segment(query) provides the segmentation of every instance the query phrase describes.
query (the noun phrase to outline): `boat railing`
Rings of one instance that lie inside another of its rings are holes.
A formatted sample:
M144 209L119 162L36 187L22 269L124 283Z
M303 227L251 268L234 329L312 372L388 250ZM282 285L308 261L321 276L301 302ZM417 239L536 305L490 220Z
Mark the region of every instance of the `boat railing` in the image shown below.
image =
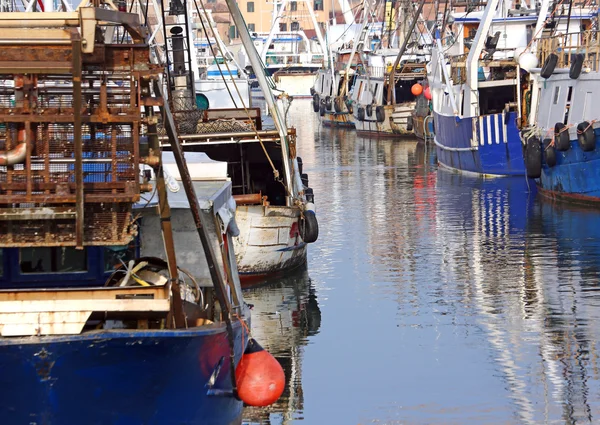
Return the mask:
M498 59L479 59L478 81L488 81L495 80L512 79L516 78L516 67L517 63L514 58L508 57L510 58ZM450 74L453 84L466 84L466 70L468 53L463 54L450 57L451 70ZM483 68L502 68L502 72L497 73L493 72L485 72Z
M538 50L540 67L544 64L550 54L555 54L558 58L556 68L569 68L576 54L582 54L584 58L583 66L589 68L594 71L600 70L600 53L599 32L595 30L593 31L585 31L576 33L560 34L540 39L538 43Z

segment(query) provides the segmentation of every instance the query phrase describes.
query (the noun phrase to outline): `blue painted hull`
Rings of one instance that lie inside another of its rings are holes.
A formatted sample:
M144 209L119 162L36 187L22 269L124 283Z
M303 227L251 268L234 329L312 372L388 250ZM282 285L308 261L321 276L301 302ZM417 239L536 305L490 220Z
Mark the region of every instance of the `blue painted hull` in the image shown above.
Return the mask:
M467 172L485 175L512 176L525 175L525 166L519 132L516 126L516 113L511 112L505 122L502 114L489 115L479 118L465 118L457 122L455 117L442 115L435 113L434 118L437 156L440 164L449 168Z
M66 425L185 425L227 425L241 423L242 402L232 397L208 397L205 385L222 356L225 360L214 389L231 389L228 340L224 325L211 325L187 330L109 330L87 332L80 335L50 337L0 338L0 416L5 424ZM236 362L241 358L242 349L242 327L237 321L234 325L236 348Z
M538 186L542 195L577 203L595 203L600 202L600 129L595 129L596 142L597 146L595 150L588 152L582 151L577 141L572 139L570 147L567 151L556 151L557 162L555 166L549 167L544 160L541 176L538 180Z

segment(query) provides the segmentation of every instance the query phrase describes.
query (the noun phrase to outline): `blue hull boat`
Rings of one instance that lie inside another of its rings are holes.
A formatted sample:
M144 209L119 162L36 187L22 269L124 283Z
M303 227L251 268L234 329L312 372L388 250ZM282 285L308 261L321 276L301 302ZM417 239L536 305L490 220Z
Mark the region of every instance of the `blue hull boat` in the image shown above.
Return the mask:
M518 176L526 174L519 132L516 126L517 113L511 112L507 114L502 113L457 120L454 116L450 116L434 113L435 133L435 141L439 164L445 167L469 173L498 176Z
M12 338L0 338L0 380L2 401L0 411L2 422L7 424L72 425L78 424L95 425L165 425L169 424L188 425L227 425L240 423L243 403L234 397L207 396L206 384L221 361L222 365L214 385L216 389L231 390L229 352L226 329L223 323L184 330L113 330L93 331L79 335ZM243 329L239 321L234 323L236 363L242 355Z
M539 190L542 195L550 198L584 204L596 203L600 202L600 148L596 147L593 151L584 152L579 145L577 140L571 140L569 149L565 151L556 151L556 164L550 167L547 161L543 161L540 177L537 181ZM594 129L597 147L600 142L600 129Z

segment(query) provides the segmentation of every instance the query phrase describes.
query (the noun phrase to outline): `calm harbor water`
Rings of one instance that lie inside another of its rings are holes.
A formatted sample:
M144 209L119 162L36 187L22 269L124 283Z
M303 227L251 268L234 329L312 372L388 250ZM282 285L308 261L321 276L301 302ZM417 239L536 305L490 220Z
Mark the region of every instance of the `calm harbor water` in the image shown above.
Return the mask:
M290 111L290 121L298 130L298 150L315 193L320 229L319 241L310 246L308 269L247 291L246 300L253 305L253 335L281 361L288 379L286 391L278 403L266 409L246 408L244 424L555 424L600 423L600 365L598 344L600 333L600 212L555 205L540 199L524 178L484 180L462 176L437 168L433 149L415 141L372 140L360 138L351 130L320 128L309 101L295 100Z

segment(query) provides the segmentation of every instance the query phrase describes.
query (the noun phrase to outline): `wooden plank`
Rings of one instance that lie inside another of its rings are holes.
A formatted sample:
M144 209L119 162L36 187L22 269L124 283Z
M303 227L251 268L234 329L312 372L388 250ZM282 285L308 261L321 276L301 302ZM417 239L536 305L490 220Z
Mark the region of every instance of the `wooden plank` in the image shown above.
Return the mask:
M5 301L68 300L80 300L84 299L89 300L115 299L120 296L145 296L149 299L168 299L168 293L165 286L150 286L148 287L127 287L123 288L117 287L94 288L96 289L82 288L54 289L6 290L0 291L0 302Z
M29 220L40 220L63 219L71 219L75 218L75 212L72 208L64 207L58 207L54 208L46 207L41 207L37 208L0 208L0 221Z
M168 312L170 309L170 301L166 299L139 299L82 299L74 300L70 299L54 300L43 300L35 301L31 300L23 301L4 301L0 302L0 313L18 313L65 312L88 311L109 312L107 311L122 312Z

